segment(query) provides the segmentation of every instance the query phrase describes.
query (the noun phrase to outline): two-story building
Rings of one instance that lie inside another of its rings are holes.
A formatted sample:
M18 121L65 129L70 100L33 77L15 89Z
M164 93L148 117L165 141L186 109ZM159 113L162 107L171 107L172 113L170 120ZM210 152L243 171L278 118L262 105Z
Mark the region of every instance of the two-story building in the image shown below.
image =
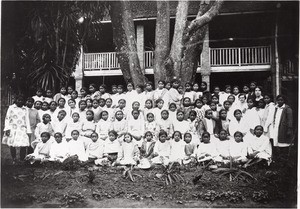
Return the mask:
M200 83L203 78L201 74L201 64L203 59L209 59L209 74L210 88L218 84L221 88L228 84L240 86L253 80L256 81L266 89L273 92L274 95L280 93L282 89L293 89L292 84L297 86L298 78L298 57L299 35L299 2L243 1L225 1L220 13L209 25L207 49L201 55L197 72L196 81ZM92 82L99 84L101 83L112 84L124 83L121 70L114 49L112 28L110 20L108 16L105 20L101 21L102 27L102 33L97 40L90 40L83 52L74 74L76 88L80 88L82 85L87 85ZM131 2L136 32L137 46L141 66L145 71L146 76L151 80L153 79L153 52L155 47L156 1ZM174 29L177 2L171 0L170 5L171 30L170 38L172 38ZM197 13L199 5L199 1L190 3L189 14L189 19L193 19Z

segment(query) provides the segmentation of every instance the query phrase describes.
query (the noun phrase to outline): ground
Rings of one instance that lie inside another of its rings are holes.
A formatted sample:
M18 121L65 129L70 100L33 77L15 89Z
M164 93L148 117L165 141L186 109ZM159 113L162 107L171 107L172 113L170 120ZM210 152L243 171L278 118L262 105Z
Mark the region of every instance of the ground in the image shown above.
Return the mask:
M201 174L204 169L200 166L179 168L174 172L184 179L179 178L171 184L167 185L163 177L156 174L163 174L164 168L160 167L148 170L133 169L134 183L128 178L123 178L123 168L97 168L90 165L84 165L74 170L66 170L59 166L51 164L43 165L12 165L7 145L2 145L1 150L2 163L1 182L1 207L102 207L199 207L276 207L280 208L287 207L297 207L297 148L291 149L290 162L272 164L270 167L256 166L245 170L256 179L244 175L230 181L229 175L221 175L221 173L214 173L208 170L204 170L202 178L197 182L193 183L193 179Z

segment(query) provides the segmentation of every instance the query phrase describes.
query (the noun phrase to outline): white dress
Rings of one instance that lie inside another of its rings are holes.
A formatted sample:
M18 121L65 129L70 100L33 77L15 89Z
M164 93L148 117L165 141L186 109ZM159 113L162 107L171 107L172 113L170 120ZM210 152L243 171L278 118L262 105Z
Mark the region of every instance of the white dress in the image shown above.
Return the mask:
M213 159L218 156L215 144L211 143L204 143L202 141L195 152L195 155L198 162L206 161L207 160Z
M50 161L56 161L63 162L67 157L68 150L67 143L64 141L63 141L59 143L58 144L55 140L51 146L50 151Z
M237 143L233 138L231 141L230 139L230 144L229 148L230 156L236 158L234 157L239 157L235 160L243 160L243 161L247 159L247 144L245 142L241 142Z
M103 158L104 150L104 141L100 139L99 138L96 142L90 141L90 144L89 142L87 146L86 153L88 158L94 158L98 159Z
M272 150L271 143L268 137L262 135L259 137L258 137L254 135L253 134L253 138L252 136L250 141L249 139L248 153L250 154L254 152L259 151L259 152L256 156L257 158L261 158L266 160L270 160L272 154Z
M129 143L125 142L122 145L120 150L118 154L118 159L120 160L120 164L123 165L129 165L127 164L135 165L137 160L139 156L139 150L136 144L132 142Z
M107 121L105 121L102 119L97 123L96 128L96 133L99 135L99 139L104 140L106 140L108 138L108 134L111 124L111 123L108 118Z
M184 160L185 154L185 144L186 144L183 140L179 140L177 143L174 139L171 139L171 141L170 158L169 158L171 162L178 162L182 163L183 158Z
M157 164L168 164L169 162L170 153L171 149L171 145L170 141L166 141L163 143L158 140L155 144L153 153L156 154L158 154L158 156L157 156L152 159L152 163Z
M68 150L67 152L69 156L77 155L79 160L81 161L85 161L87 160L87 156L85 150L84 138L83 140L80 136L77 140L71 139L68 143L67 141Z

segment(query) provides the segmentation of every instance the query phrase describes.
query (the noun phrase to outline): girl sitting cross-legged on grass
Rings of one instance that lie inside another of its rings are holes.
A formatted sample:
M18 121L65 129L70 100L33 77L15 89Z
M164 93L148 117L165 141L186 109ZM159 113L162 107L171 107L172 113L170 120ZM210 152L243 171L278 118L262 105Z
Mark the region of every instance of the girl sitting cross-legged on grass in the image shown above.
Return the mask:
M207 132L203 132L201 142L200 144L195 152L194 156L195 156L198 162L204 162L210 160L214 160L217 155L218 154L216 149L215 144L210 141L211 134Z
M161 164L168 165L170 160L169 160L171 148L171 145L169 140L167 140L167 134L165 131L161 130L159 133L159 140L155 143L154 150L154 158L152 159L152 163L155 164Z
M242 163L247 161L247 146L243 140L243 133L242 133L238 131L234 133L234 140L231 140L230 143L230 155L232 158L234 162L241 163L242 161Z
M133 137L130 133L126 133L124 136L124 141L121 146L121 148L118 153L117 164L124 165L136 165L139 158L140 153L139 152L138 145L134 142L133 141Z

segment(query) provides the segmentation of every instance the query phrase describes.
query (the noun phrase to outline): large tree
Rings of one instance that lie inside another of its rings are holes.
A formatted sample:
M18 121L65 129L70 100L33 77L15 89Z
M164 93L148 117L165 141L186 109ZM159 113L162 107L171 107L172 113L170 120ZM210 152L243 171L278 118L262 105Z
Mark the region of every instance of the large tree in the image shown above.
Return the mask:
M179 1L177 7L173 40L170 49L170 39L169 35L170 25L169 1L157 1L157 13L155 45L154 73L155 81L161 80L171 80L173 76L179 78L183 83L194 80L199 59L203 45L203 40L208 29L207 24L218 14L223 3L223 0L219 0L211 1L203 0L199 2L199 9L196 18L192 21L188 21L189 1ZM116 46L122 71L126 81L131 80L136 84L143 84L146 79L139 65L136 47L135 34L130 3L125 0L121 0L116 2L111 2L111 17L114 35L114 42Z

